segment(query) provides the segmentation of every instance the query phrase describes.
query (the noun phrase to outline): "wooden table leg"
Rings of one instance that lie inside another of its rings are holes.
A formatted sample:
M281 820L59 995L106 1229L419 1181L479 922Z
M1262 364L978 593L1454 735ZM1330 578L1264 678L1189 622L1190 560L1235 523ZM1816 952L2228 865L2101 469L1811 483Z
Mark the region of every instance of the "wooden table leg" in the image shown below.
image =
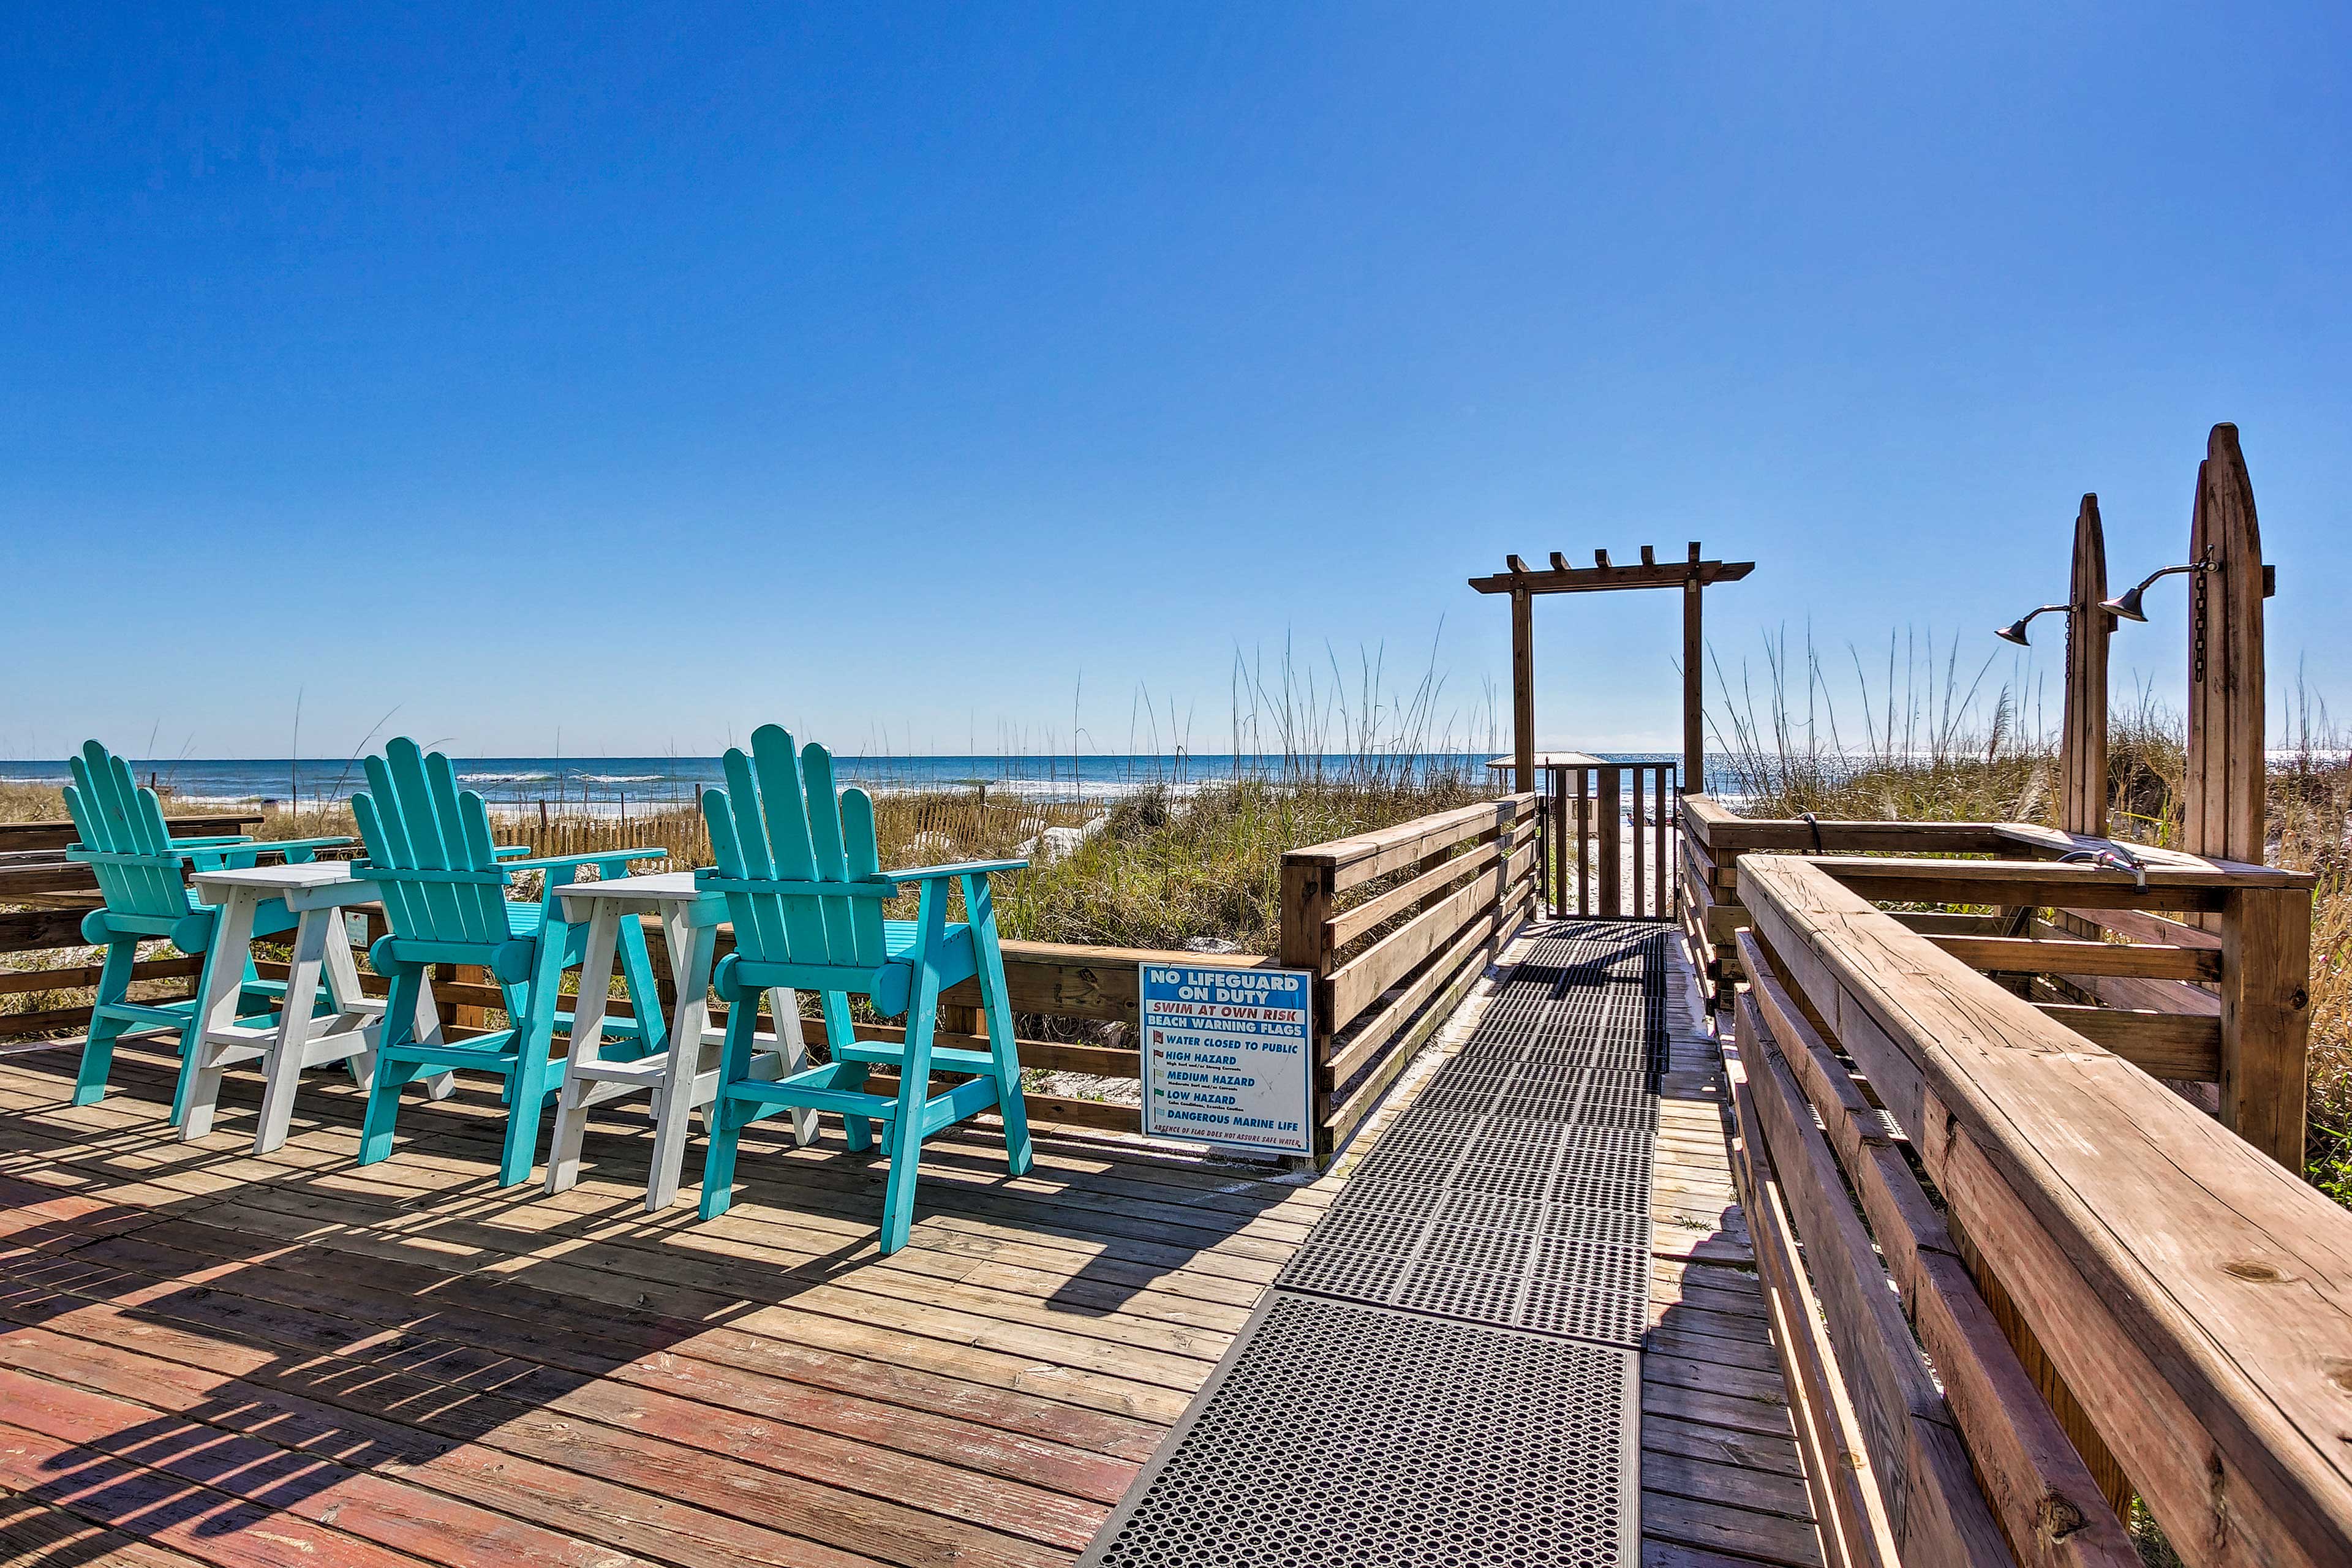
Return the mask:
M371 1005L360 984L342 910L329 910L333 921L326 943L324 971L330 996L337 1011L335 1028L361 1031L364 1047L344 1059L352 1077L362 1095L371 1089L383 1008L380 1005Z
M803 1070L809 1064L796 989L777 986L767 993L776 1026L775 1044L781 1076ZM796 1107L789 1112L797 1145L805 1146L815 1137L818 1129L817 1111L808 1107Z
M601 1062L604 1028L622 914L616 903L599 900L593 906L580 974L563 1080L559 1095L544 1187L551 1194L577 1184L589 1097L597 1082L582 1070Z
M347 945L337 910L313 908L299 914L278 1028L263 1057L264 1093L252 1150L258 1156L281 1147L289 1135L292 1108L310 1043L314 1037L314 1002L331 943Z
M695 924L693 910L671 909L664 914L666 945L670 952L677 998L667 1048L667 1063L656 1113L655 1140L645 1199L646 1212L657 1214L676 1202L681 1182L683 1161L692 1111L715 1098L718 1072L702 1070L709 1023L709 998L716 949L716 923Z
M222 907L202 966L198 1006L199 1024L192 1048L195 1060L185 1066L193 1074L181 1135L183 1141L194 1142L210 1134L223 1073L222 1055L235 1047L232 1033L236 1027L258 895L241 888L231 892ZM220 1044L214 1041L216 1032L224 1037Z

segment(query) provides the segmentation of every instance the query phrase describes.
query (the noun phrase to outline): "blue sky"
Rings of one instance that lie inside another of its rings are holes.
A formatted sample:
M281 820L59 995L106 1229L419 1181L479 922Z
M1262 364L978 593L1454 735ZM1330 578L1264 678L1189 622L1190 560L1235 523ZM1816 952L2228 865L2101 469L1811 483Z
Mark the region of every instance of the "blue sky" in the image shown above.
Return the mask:
M1375 647L1410 680L1435 656L1456 712L1508 679L1503 606L1463 586L1504 554L1706 542L1760 565L1709 599L1712 641L1735 668L1773 629L1880 660L1890 631L1959 635L1964 667L1998 648L1987 628L2062 592L2076 498L2101 494L2116 577L2179 559L2208 426L2239 423L2282 593L2270 605L2274 689L2296 671L2352 709L2352 647L2341 621L2352 462L2352 23L2341 8L1475 6L1155 6L51 8L22 16L0 68L0 754L55 757L87 735L197 756L283 755L301 691L303 752L347 752L378 720L478 754L705 752L772 717L845 749L1068 744L1124 751L1139 691L1222 750L1235 651ZM1665 595L1554 599L1538 616L1543 741L1601 747L1672 742L1677 629ZM2179 698L2184 596L2175 581L2116 646L2116 679ZM1997 660L1993 680L2055 675L2056 626L2032 671Z

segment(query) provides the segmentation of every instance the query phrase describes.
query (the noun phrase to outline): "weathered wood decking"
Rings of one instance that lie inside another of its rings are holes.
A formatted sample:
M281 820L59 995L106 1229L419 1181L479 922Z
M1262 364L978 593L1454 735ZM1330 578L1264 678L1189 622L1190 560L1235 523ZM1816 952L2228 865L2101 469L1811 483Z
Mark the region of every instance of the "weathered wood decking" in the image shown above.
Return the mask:
M1643 1561L1652 1568L1754 1568L1755 1563L1817 1568L1822 1559L1745 1223L1733 1188L1726 1134L1721 1063L1699 985L1681 943L1669 944L1668 1068L1660 1090L1660 1124L1654 1172L1650 1327L1643 1351L1642 1463ZM1387 1116L1409 1101L1444 1054L1467 1038L1490 990L1482 985L1402 1085ZM1343 1159L1333 1173L1344 1178L1354 1162ZM1528 946L1525 937L1505 958L1515 959Z
M1787 1405L1782 1373L1767 1325L1745 1223L1734 1193L1725 1135L1721 1064L1696 981L1677 942L1669 988L1670 1067L1663 1084L1653 1199L1652 1326L1643 1350L1643 1467L1644 1559L1659 1568L1728 1568L1752 1560L1812 1568L1822 1561Z
M351 1165L359 1097L329 1072L306 1084L291 1141L265 1159L247 1152L258 1085L233 1079L215 1135L195 1146L168 1136L165 1058L132 1043L117 1075L125 1090L93 1108L68 1107L73 1049L0 1055L0 1562L282 1563L1065 1563L1079 1551L1343 1180L1280 1181L1047 1130L1032 1175L1012 1182L984 1129L929 1145L912 1245L884 1260L871 1240L884 1166L828 1138L793 1152L763 1122L748 1133L737 1210L712 1225L641 1211L646 1121L623 1112L591 1133L587 1180L560 1196L490 1186L498 1123L478 1092L408 1117L395 1158L362 1171ZM1654 1318L1643 1394L1644 1557L1655 1564L1820 1562L1725 1155L1710 1040L1678 1032L1657 1158Z

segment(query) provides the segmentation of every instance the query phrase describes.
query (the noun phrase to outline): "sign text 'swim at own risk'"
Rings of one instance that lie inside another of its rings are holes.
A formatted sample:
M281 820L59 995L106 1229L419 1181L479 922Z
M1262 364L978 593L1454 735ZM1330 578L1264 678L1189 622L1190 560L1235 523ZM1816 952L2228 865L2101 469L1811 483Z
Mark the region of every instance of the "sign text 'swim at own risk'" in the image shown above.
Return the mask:
M1140 966L1139 1008L1143 1051L1144 1133L1269 1152L1311 1154L1310 974L1302 971L1199 967L1147 963Z

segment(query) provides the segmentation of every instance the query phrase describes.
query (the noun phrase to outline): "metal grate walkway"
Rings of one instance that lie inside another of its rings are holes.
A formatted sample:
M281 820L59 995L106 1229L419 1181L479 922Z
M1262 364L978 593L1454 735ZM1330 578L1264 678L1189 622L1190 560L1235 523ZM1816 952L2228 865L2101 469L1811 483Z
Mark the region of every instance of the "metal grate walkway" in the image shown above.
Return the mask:
M1381 1136L1268 1293L1225 1360L1080 1561L1108 1568L1256 1568L1326 1560L1370 1564L1632 1563L1638 1558L1639 1348L1648 1315L1651 1173L1664 1048L1667 926L1580 921L1542 934L1491 1002L1470 1038Z

